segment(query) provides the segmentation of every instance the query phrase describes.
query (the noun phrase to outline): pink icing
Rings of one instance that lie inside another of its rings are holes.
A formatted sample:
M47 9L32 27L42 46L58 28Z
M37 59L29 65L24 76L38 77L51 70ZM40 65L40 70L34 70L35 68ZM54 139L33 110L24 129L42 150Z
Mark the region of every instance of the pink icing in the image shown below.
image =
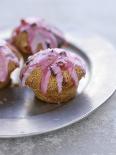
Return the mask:
M0 40L0 82L4 82L7 78L8 74L8 65L10 61L15 62L17 66L19 65L19 61L17 57L16 56L8 46L7 42L6 42L2 40Z
M41 82L41 89L43 93L46 93L49 80L49 79L51 75L50 69L46 68L43 72L43 74ZM44 83L44 84L43 85L43 83Z
M62 84L63 78L62 74L61 69L57 64L53 64L51 67L53 71L56 75L57 82L59 94L62 90ZM48 80L49 82L49 79Z
M28 41L31 52L30 50L29 52L33 53L33 54L37 52L37 48L38 44L41 44L43 48L43 49L52 48L58 47L58 45L62 43L65 40L63 36L62 32L61 32L56 28L46 23L45 20L38 18L29 18L21 20L21 22L20 26L19 26L15 29L13 33L13 37L19 34L19 32L26 31L28 34Z
M57 83L58 89L59 94L62 90L62 85L63 79L62 70L67 70L71 76L72 80L73 81L75 86L79 85L78 84L78 76L75 70L75 66L76 67L80 66L84 73L86 73L85 67L84 66L82 60L79 59L81 58L76 58L78 57L74 54L70 52L67 52L63 49L53 48L55 49L48 49L35 54L34 55L29 57L25 67L23 69L21 73L21 77L22 85L25 86L25 83L27 79L32 72L36 67L40 67L42 71L41 87L41 91L46 94L49 81L51 74L55 76L56 76Z

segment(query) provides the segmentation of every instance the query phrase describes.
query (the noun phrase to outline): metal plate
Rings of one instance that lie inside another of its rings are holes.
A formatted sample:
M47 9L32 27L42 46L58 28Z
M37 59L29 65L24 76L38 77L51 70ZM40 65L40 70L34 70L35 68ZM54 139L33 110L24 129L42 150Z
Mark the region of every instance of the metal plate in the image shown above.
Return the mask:
M66 37L70 44L68 49L76 53L82 57L86 63L87 69L87 74L85 79L80 82L79 91L78 95L74 99L67 103L62 105L58 104L56 105L44 103L40 101L35 98L33 93L30 89L12 88L8 88L0 91L0 137L4 138L7 137L17 137L33 135L44 133L55 130L61 128L78 121L84 118L98 107L108 99L112 94L115 90L116 86L116 75L114 73L116 66L116 52L112 46L107 42L97 37L77 39L75 41L74 37L71 38L68 34ZM0 33L0 38L6 38L10 35L8 31ZM78 45L78 48L75 46Z

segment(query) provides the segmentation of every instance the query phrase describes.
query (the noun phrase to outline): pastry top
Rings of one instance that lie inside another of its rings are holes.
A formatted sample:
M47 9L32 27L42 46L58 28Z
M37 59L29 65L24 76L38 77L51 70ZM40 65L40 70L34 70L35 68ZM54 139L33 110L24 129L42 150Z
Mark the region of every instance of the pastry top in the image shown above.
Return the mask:
M14 49L9 47L13 47L6 42L7 41L1 40L0 41L0 82L4 82L7 78L8 74L9 69L8 71L9 67L8 69L9 62L14 62L17 67L19 66L19 59L17 55L16 53L15 55L15 51L12 50Z
M37 68L37 67L41 68L42 72L41 85L41 91L46 94L48 85L50 77L51 76L55 76L57 81L58 92L60 93L62 90L63 76L62 72L66 70L70 75L75 86L77 86L79 81L77 71L76 73L76 68L79 67L82 71L84 76L86 73L86 71L83 62L75 54L70 52L63 49L53 48L55 49L47 49L43 51L40 51L40 52L33 55L29 57L27 62L21 73L21 77L22 85L24 86L27 79L29 77L33 70Z
M44 49L51 48L55 48L59 46L63 42L65 42L65 40L61 31L60 32L57 28L50 25L46 23L44 19L36 18L25 18L27 19L22 19L19 26L13 31L12 38L13 38L18 35L18 34L22 32L26 32L28 34L28 38L29 50L30 50L32 54L36 53L37 49L37 46L41 46L43 50Z

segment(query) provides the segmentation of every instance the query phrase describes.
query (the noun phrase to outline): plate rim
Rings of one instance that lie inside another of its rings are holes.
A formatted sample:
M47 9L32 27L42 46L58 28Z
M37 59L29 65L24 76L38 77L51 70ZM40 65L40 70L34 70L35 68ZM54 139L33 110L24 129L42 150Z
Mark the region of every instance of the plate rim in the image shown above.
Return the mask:
M39 132L41 131L36 132L26 133L21 133L14 135L10 134L12 135L8 134L9 135L1 135L1 132L0 134L0 138L10 138L25 137L30 136L43 134L58 130L59 129L66 127L73 124L77 122L79 122L83 119L90 115L90 114L96 110L102 105L109 99L110 99L110 96L111 98L116 90L116 87L112 88L112 90L109 94L104 101L105 102L99 103L100 104L93 109L87 113L83 115L79 118L76 118L71 121L68 122L59 126L59 127L57 126L51 129L47 129L47 131L45 130L42 132L43 131ZM84 48L79 45L77 44L79 43L75 43L75 41L74 42L71 38L70 40L69 34L67 35L66 36L66 37L69 43L73 45L78 49L84 53L86 56L85 52L87 51L83 49ZM4 120L2 119L4 118L0 119L0 120ZM76 40L78 39L74 39ZM15 119L14 117L13 119ZM25 117L24 119L26 119Z

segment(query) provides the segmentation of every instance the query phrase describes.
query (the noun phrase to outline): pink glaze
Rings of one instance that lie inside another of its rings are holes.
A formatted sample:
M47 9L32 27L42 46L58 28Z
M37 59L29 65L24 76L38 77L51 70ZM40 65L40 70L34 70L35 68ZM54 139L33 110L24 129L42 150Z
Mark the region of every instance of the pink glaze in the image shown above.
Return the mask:
M28 34L28 40L29 46L31 51L28 52L34 53L33 54L37 52L37 48L38 44L42 44L43 49L47 49L48 47L48 43L50 47L48 48L54 48L58 47L58 45L62 43L65 40L63 36L62 32L61 32L56 28L52 26L47 24L43 19L37 18L29 18L21 20L21 22L20 26L19 26L15 29L13 33L13 37L14 37L20 33L21 32L26 31Z
M4 82L7 78L8 74L8 65L10 61L14 62L18 65L17 66L19 65L19 61L17 57L16 56L9 47L8 48L7 42L6 42L2 40L0 40L0 82Z
M81 67L81 68L85 74L86 72L86 71L82 62L76 55L71 53L72 52L67 52L63 49L53 48L55 49L47 49L38 53L34 54L34 55L29 57L25 67L23 69L21 73L21 77L22 85L25 86L25 83L27 79L32 72L35 68L40 67L42 71L41 87L41 91L46 94L49 81L51 74L55 76L56 76L57 84L58 88L58 92L61 93L62 89L62 85L63 79L62 70L67 70L71 76L75 86L78 86L78 76L75 70L75 67Z
M55 63L51 65L51 68L54 73L55 73L57 81L58 88L59 94L62 90L62 84L63 78L61 68ZM49 79L48 80L49 82Z
M50 69L46 68L47 69L44 69L42 78L41 83L41 90L44 92L42 93L46 93L48 84L49 83L49 79L51 75L51 73ZM43 85L43 83L44 83L44 84Z

